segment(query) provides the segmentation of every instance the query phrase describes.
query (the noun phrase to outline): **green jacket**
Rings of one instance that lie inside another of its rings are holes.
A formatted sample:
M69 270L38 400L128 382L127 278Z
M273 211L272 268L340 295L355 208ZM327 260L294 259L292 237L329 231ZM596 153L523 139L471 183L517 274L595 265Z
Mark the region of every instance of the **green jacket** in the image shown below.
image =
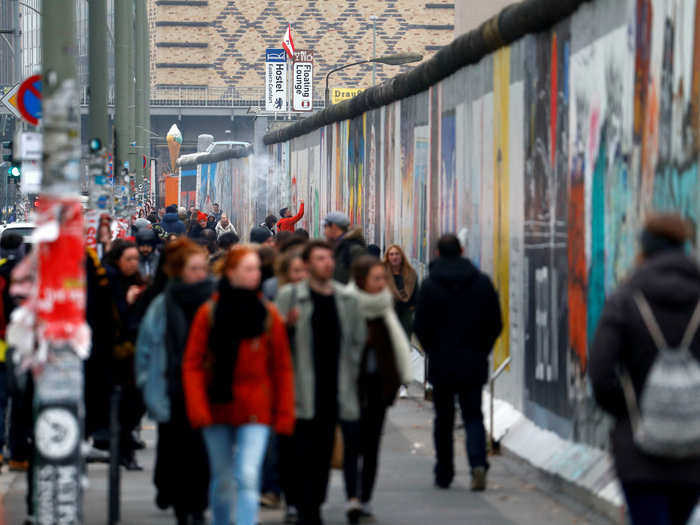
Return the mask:
M313 419L315 410L315 381L312 324L313 305L308 280L299 283L286 285L280 289L276 300L276 304L281 314L286 316L289 311L295 307L299 309L299 319L295 327L292 344L295 375L296 403L296 417L300 419ZM340 419L344 421L355 421L359 419L358 380L362 353L366 340L366 322L359 312L356 298L346 291L343 285L334 281L333 285L335 299L341 331L341 343L338 376L338 405Z

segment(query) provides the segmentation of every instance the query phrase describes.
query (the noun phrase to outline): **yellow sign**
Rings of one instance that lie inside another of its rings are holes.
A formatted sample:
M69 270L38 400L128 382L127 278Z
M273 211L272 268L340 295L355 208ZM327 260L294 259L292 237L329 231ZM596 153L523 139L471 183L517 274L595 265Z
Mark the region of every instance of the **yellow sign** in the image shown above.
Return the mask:
M348 100L354 97L364 90L361 88L332 88L332 103L335 104Z

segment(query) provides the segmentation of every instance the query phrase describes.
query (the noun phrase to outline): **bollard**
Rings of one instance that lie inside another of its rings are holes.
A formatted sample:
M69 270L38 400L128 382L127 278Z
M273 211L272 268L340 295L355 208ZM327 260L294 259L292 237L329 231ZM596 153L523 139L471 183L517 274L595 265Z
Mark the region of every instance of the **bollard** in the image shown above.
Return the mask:
M120 430L119 413L121 398L121 386L115 386L110 399L110 452L109 475L108 506L108 521L109 525L117 524L120 520Z

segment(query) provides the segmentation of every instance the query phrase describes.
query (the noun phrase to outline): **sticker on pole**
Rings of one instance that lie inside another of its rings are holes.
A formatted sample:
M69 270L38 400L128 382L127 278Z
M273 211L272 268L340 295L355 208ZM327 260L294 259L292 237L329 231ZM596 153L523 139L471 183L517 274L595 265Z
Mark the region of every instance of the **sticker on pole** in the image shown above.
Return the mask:
M41 75L34 75L29 77L20 84L17 94L17 107L22 117L29 123L34 126L38 125L39 119L41 116Z
M0 99L0 103L5 107L18 119L22 118L22 117L17 106L17 95L20 85L19 83L8 89Z

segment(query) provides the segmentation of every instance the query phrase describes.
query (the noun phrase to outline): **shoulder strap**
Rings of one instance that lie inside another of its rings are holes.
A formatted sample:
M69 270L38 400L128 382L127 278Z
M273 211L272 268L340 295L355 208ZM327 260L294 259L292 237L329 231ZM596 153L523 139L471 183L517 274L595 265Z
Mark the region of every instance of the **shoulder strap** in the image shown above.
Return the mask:
M681 348L689 348L700 326L700 299L697 304L690 321L682 339Z
M211 298L209 299L208 299L206 304L209 306L208 314L210 328L213 326L215 318L215 311L216 305L215 301Z
M648 302L641 291L637 291L634 295L635 302L639 310L645 325L651 336L658 350L668 348L668 345L662 332L650 307Z

